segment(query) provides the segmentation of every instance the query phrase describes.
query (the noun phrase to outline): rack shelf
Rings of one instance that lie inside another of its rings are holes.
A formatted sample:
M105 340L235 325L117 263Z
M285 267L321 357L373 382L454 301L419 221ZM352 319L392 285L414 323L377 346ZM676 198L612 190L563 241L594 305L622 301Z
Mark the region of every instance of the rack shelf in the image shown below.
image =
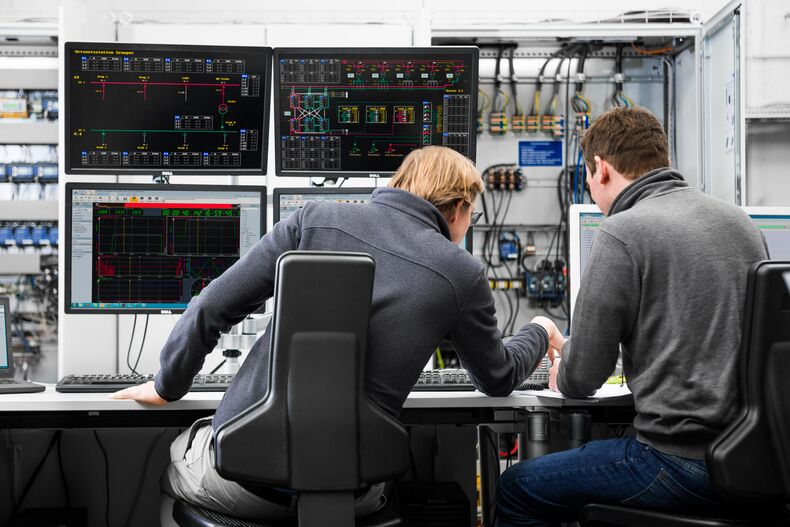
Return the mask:
M53 121L40 120L34 121L30 120L0 119L0 144L58 144L58 121Z

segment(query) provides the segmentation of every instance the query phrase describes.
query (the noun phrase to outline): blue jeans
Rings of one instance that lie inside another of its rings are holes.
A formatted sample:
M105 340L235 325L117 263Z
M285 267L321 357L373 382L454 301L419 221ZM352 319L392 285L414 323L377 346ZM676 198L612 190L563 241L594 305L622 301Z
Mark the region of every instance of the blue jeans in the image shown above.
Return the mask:
M500 527L521 526L547 526L576 521L579 510L586 504L596 503L690 513L723 512L723 500L712 488L704 460L695 460L664 454L632 437L593 441L579 448L547 455L518 463L504 472L498 482L496 492L497 515Z

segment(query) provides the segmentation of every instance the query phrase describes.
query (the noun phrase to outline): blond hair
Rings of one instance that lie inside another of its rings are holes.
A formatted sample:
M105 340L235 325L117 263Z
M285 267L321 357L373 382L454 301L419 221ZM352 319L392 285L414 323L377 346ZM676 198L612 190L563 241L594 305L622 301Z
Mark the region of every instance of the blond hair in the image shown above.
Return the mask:
M484 191L481 177L472 161L450 148L438 146L425 146L408 154L389 183L389 187L403 189L419 196L433 204L443 214L449 214L459 199L464 201L465 208L473 204L478 194Z

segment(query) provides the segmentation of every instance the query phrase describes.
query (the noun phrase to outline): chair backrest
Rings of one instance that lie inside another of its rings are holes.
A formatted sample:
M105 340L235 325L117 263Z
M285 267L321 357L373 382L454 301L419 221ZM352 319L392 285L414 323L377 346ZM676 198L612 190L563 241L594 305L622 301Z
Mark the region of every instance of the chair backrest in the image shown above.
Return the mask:
M365 358L375 267L373 259L368 254L293 251L285 254L278 260L275 282L275 305L271 331L269 390L262 400L218 429L215 437L217 471L225 478L241 482L279 486L308 491L335 491L357 489L364 483L383 481L406 471L409 461L408 436L400 423L368 400L364 390Z
M749 270L738 379L742 410L739 416L711 445L707 454L707 461L713 484L722 495L732 499L760 500L782 502L790 502L790 293L785 279L790 273L790 262L764 261L756 264Z

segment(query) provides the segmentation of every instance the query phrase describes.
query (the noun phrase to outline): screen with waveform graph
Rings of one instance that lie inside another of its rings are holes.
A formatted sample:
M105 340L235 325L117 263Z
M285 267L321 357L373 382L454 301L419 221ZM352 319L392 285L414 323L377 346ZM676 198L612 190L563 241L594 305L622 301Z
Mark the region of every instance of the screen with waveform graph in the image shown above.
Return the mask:
M272 48L266 47L236 47L66 42L65 47L65 170L67 174L213 174L266 175L269 119L270 80Z
M67 200L66 313L136 313L183 312L190 300L249 251L262 236L265 228L266 187L173 185L101 184L68 183L66 188Z
M476 153L476 118L478 83L478 48L459 46L422 48L277 48L274 52L274 109L276 176L388 177L393 174L410 151L427 145L442 145L453 149L474 161Z

